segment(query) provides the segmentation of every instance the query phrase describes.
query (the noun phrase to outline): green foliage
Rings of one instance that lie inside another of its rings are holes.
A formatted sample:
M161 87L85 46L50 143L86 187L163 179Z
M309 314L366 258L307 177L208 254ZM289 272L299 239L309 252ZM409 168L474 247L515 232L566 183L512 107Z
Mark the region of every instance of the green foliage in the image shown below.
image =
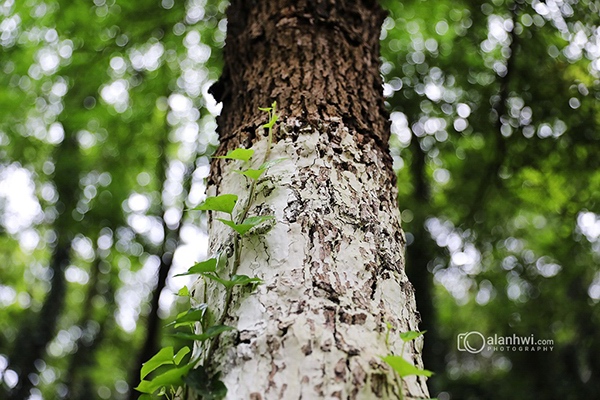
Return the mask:
M267 221L274 220L274 216L266 215L264 216L255 216L244 219L241 223L237 224L234 222L229 220L219 219L218 220L231 228L241 235L245 235L247 233L253 228Z
M191 364L186 364L182 366L174 366L163 373L155 377L151 380L143 380L136 388L140 393L153 394L163 388L165 389L161 392L164 394L168 393L166 388L169 388L181 386L184 382L184 378L193 367Z
M211 280L219 283L227 289L231 289L235 286L241 286L246 285L252 283L262 283L261 279L254 277L251 278L245 275L235 275L231 277L231 280L224 279L212 274L206 274L201 275Z
M209 211L207 210L226 212L224 213L232 214L238 199L238 196L233 194L225 194L219 196L213 197L209 197L200 205L195 208L195 210L200 210Z
M232 159L235 160L249 161L251 157L252 157L254 153L254 149L250 149L238 148L239 149L232 150L228 152L225 156L218 156L214 158Z
M382 357L382 360L388 364L401 378L412 375L422 375L428 377L432 375L432 372L427 370L421 369L416 367L407 361L401 356L393 356L389 355L391 356Z
M140 378L142 379L148 375L151 372L163 365L170 364L174 364L174 356L173 347L166 347L161 349L157 354L145 363L144 363L140 372Z
M0 202L0 290L3 300L0 306L0 361L11 371L20 371L18 361L24 359L34 336L40 332L35 323L41 323L50 343L41 345L43 363L36 362L35 397L76 399L93 398L124 399L133 386L128 377L146 336L149 306L154 280L154 262L178 242L177 226L204 225L202 219L182 210L196 206L188 197L192 172L199 170L217 145L213 110L201 90L219 77L220 63L217 56L224 42L222 3L218 0L202 6L203 19L199 21L195 2L157 2L153 0L99 2L33 1L3 2L0 6L2 29L0 68L0 185ZM53 287L62 288L51 302L57 306L43 316L41 312ZM179 215L173 224L162 226L166 209ZM185 300L175 300L164 312L176 314ZM200 49L214 56L205 59L191 58ZM199 39L193 49L186 47L197 34ZM51 313L57 327L45 323ZM6 383L0 387L0 398L5 398ZM186 138L179 134L187 127ZM143 206L131 210L130 204Z
M197 263L190 267L187 272L180 274L175 276L182 276L196 274L201 274L211 272L215 272L217 265L217 258L210 258L210 259Z
M166 347L162 349L153 357L145 363L144 363L140 372L141 384L135 389L142 393L152 394L162 388L173 387L179 386L183 383L183 379L194 365L190 363L181 364L184 358L190 351L189 347L184 347L175 354L173 352L173 347ZM170 366L165 371L155 376L150 380L143 380L147 375L163 366Z
M400 353L402 355L388 355L380 358L390 366L400 379L400 382L397 381L397 388L400 398L404 399L404 389L401 382L406 376L417 375L428 377L432 376L433 372L415 366L411 363L404 359L403 355L406 343L407 343L425 334L427 331L409 331L405 332L400 332L399 336L403 343ZM388 331L386 335L389 335L391 329L391 325L387 324ZM386 336L386 343L387 345L390 337Z
M410 331L406 332L401 332L399 335L400 339L404 342L408 342L417 338L425 334L427 332L425 331Z
M244 171L236 170L235 172L243 175L253 180L258 180L262 175L265 171L265 169L260 168L262 169L248 169Z
M171 336L178 338L188 340L198 341L202 342L215 337L219 335L224 332L234 330L234 328L227 326L221 325L216 326L212 326L207 329L205 333L199 334L189 334L181 332L176 333Z
M180 326L193 326L197 322L201 322L206 312L207 306L206 304L201 304L191 308L178 314L175 320L166 326L173 326L176 328Z
M444 397L502 399L593 397L600 389L599 384L579 379L583 372L598 374L600 365L589 356L600 351L590 333L600 329L598 236L586 234L582 218L598 222L600 194L590 183L598 180L600 163L588 151L599 144L600 89L597 56L585 50L574 54L574 37L597 43L600 18L594 2L564 2L553 12L547 12L550 2L524 1L468 2L383 1L390 14L384 25L382 45L387 102L392 119L391 145L398 177L399 199L407 242L407 273L416 290L417 303L428 333L424 349L424 364L437 373L429 381L431 395L444 392ZM496 352L484 355L457 351L457 334L475 330L488 335L531 335L557 342L553 352Z

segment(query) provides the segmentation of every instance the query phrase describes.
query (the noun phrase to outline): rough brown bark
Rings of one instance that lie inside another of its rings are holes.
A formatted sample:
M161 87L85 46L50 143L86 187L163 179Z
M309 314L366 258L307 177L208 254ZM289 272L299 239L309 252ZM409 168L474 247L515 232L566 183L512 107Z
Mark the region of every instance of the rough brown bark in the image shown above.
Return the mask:
M376 1L291 0L257 1L233 0L228 10L228 36L224 52L225 68L221 78L213 90L218 101L223 101L224 108L218 122L223 148L234 148L241 144L251 144L257 127L265 118L257 111L257 107L270 105L273 99L277 100L281 115L308 121L312 125L338 118L362 140L375 140L387 158L387 143L389 136L388 115L382 98L382 82L379 71L379 34L385 14Z

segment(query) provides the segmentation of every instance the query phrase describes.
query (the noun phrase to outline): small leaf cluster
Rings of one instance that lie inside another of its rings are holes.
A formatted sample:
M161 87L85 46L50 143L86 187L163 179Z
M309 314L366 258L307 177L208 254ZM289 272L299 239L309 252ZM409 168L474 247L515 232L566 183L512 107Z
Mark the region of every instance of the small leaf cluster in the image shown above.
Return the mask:
M184 362L185 357L192 351L186 345L175 354L173 348L169 346L162 349L142 366L140 373L141 384L135 389L144 394L139 399L152 399L152 393L171 399L184 397L188 388L193 389L203 399L222 399L226 393L226 389L224 385L218 382L218 373L210 376L202 365L197 366L199 358L190 357ZM184 326L193 331L196 324L204 325L207 308L207 304L203 303L184 312L180 313L174 321L167 325L177 328ZM223 325L214 325L207 328L200 334L177 332L171 336L181 339L204 342L234 328ZM185 289L180 290L180 294L189 295L189 290ZM156 372L151 379L146 379L151 372Z
M414 366L413 364L404 359L403 355L389 355L384 357L381 357L383 361L389 365L395 372L401 380L407 376L418 375L429 377L434 373L431 371ZM404 350L405 344L425 334L427 331L410 331L406 332L402 332L398 335L403 342L401 354L404 354ZM400 398L403 398L403 390L402 385L398 382L398 387Z

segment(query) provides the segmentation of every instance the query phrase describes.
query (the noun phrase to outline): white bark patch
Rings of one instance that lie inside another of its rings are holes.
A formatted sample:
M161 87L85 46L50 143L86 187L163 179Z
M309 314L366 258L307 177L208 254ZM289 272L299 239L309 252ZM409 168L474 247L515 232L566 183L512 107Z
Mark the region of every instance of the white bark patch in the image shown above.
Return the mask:
M379 356L400 353L402 345L397 332L418 330L418 320L412 287L404 274L404 239L400 226L395 187L377 149L368 142L360 144L338 121L327 124L317 130L288 120L287 126L299 133L273 145L270 159L287 158L264 173L257 186L257 195L248 215L275 214L277 223L268 233L244 238L242 242L241 263L237 273L260 277L264 282L251 293L246 289L235 289L232 304L225 322L238 330L221 335L212 365L219 370L228 389L228 399L307 399L325 398L354 399L396 398L393 375ZM214 194L235 193L243 204L247 200L249 184L244 177L232 171L240 168L240 162L220 161L223 175L218 188L212 188ZM214 252L223 251L232 246L233 231L216 220L214 215L211 220L211 248ZM425 379L412 377L405 380L405 398L428 398ZM210 308L218 315L223 306L223 290L210 282L208 300ZM406 344L404 357L422 367L420 352L423 341L419 338L416 345ZM260 140L255 146L254 169L260 164L267 140ZM395 327L386 346L386 322ZM204 283L196 284L196 298L201 300Z

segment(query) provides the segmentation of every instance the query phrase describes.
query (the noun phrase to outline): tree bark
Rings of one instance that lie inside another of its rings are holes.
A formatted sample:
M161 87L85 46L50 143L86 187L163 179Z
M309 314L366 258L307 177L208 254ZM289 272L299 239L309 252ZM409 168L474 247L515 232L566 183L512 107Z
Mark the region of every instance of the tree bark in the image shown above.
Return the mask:
M277 224L266 234L243 238L238 274L257 276L265 281L252 292L245 289L235 291L224 322L237 330L220 335L211 359L204 362L220 371L230 399L348 398L353 399L397 398L396 378L379 356L402 353L398 332L418 329L419 318L414 301L414 291L404 272L404 237L400 227L394 175L387 146L389 128L382 95L382 84L379 72L379 33L384 14L376 1L253 1L233 0L228 11L228 31L223 77L212 91L224 107L218 122L221 138L220 154L238 147L253 147L256 161L263 158L268 144L261 126L267 119L258 109L278 100L280 120L269 159L286 159L267 171L259 181L249 215L275 214ZM240 161L213 160L209 195L236 193L243 204L249 196L246 178L232 171L241 168ZM233 232L211 216L211 251L232 254ZM200 282L195 286L195 299L206 299L214 315L222 313L226 296L218 287ZM413 376L404 379L404 398L428 398L425 379ZM421 368L422 338L404 347L404 357ZM388 323L392 328L387 341Z

